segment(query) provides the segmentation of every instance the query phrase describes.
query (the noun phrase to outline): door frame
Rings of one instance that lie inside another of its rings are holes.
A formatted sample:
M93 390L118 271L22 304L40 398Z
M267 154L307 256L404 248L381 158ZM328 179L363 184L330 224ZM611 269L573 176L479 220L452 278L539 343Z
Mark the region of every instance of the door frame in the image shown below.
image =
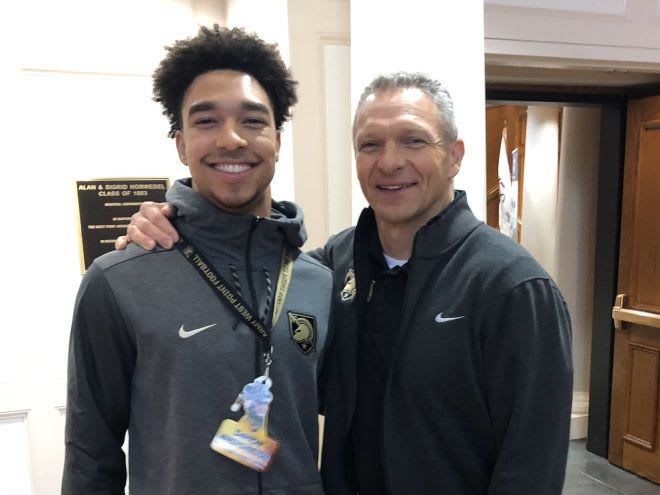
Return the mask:
M598 170L596 227L596 250L595 255L590 378L587 450L606 459L608 454L612 372L614 349L614 329L611 313L617 291L620 226L623 183L624 153L627 104L633 92L624 88L558 87L518 85L486 84L486 103L536 104L593 105L601 107L601 133Z

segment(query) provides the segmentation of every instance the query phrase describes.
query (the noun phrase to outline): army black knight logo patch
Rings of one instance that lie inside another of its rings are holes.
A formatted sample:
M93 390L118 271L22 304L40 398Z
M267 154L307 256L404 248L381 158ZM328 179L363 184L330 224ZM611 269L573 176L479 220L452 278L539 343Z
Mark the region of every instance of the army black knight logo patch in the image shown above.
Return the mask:
M355 298L356 292L356 282L354 269L350 268L347 272L345 278L345 284L344 288L340 291L340 297L343 302L347 302L351 301Z
M316 337L317 331L315 317L298 313L288 312L290 336L304 354L308 354L315 349Z

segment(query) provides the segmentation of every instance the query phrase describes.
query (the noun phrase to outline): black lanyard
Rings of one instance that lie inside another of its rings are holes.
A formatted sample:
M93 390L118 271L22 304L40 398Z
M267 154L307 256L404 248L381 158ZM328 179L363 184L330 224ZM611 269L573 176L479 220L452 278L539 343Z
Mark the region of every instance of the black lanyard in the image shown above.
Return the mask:
M273 316L270 325L262 320L244 299L233 291L228 283L214 268L191 242L181 236L181 240L175 245L193 267L214 291L220 300L239 316L255 333L263 341L263 348L267 353L271 348L271 334L272 328L278 320L285 300L291 278L293 259L289 249L283 247L275 298Z

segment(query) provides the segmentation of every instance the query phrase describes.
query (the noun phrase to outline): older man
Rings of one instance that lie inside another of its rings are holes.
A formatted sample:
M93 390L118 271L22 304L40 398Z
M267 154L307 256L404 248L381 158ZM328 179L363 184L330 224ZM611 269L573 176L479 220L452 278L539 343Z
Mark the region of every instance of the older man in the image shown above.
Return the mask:
M327 494L561 494L568 443L572 388L571 329L566 306L554 282L524 249L476 219L469 209L465 192L454 190L453 181L460 168L465 146L458 136L450 96L438 82L422 74L398 73L377 77L363 92L354 120L353 132L358 178L370 207L364 210L356 226L334 236L314 255L334 270L337 289L334 304L335 339L331 353L325 400L326 427L321 467ZM172 242L176 237L165 223L158 205L147 205L128 233L141 243L145 232L159 242Z

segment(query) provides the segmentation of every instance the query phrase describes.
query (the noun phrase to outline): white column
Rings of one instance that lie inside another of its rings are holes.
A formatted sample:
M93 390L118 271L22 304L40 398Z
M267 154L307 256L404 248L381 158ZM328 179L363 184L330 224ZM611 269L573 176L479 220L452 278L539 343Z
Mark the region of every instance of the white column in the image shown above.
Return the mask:
M459 134L465 140L466 152L461 171L456 180L456 187L467 191L470 205L479 218L486 219L485 121L484 37L483 4L482 0L468 0L457 2L418 0L395 1L387 0L356 0L351 3L351 63L352 109L355 110L357 100L365 85L379 73L403 70L424 72L440 80L450 92L454 100ZM353 220L355 221L365 202L353 172Z
M226 26L231 27L243 27L247 30L256 33L267 42L278 44L279 50L286 65L289 66L289 42L288 9L287 0L229 0L226 13ZM291 123L285 123L283 130L279 158L276 168L276 173L271 185L273 198L279 200L285 199L290 200L294 198L293 137L291 130Z
M586 438L589 398L589 384L591 349L594 278L594 254L596 250L596 226L598 169L601 109L591 107L564 107L562 124L559 173L558 178L556 258L556 281L567 303L572 321L572 343L574 374L574 393L571 428L571 438Z

